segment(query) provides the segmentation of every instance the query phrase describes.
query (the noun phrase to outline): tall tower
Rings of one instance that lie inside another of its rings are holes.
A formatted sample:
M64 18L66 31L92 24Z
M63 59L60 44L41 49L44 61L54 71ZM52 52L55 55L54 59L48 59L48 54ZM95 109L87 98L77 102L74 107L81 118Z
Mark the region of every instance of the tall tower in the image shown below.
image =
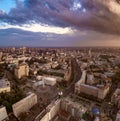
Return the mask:
M24 55L26 51L26 47L22 47L22 54Z
M0 61L2 58L3 53L1 51L0 53Z
M89 57L91 58L92 57L92 53L90 48L89 53Z

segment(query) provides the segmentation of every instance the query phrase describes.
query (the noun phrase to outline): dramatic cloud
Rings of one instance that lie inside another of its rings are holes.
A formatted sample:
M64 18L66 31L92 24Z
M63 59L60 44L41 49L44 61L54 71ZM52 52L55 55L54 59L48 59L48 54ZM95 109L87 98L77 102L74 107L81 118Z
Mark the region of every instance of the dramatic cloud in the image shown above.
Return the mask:
M120 36L108 35L106 35L102 33L98 33L94 31L88 31L80 32L82 31L77 31L71 35L72 34L58 34L46 33L34 32L34 33L29 31L25 31L18 29L7 29L5 30L0 30L0 46L27 46L50 47L59 47L66 46L64 47L71 46L105 46L119 46L120 44Z
M120 0L5 0L7 4L10 1L12 2L9 5L5 4L0 6L0 45L3 46L25 45L30 46L99 46L120 46Z
M22 26L24 24L30 24L31 26L31 21L34 21L39 24L39 23L43 23L48 25L62 27L74 27L75 29L92 30L93 30L105 33L116 34L120 34L120 4L119 0L16 0L16 4L17 4L16 8L11 9L11 10L7 15L4 11L0 11L0 19L1 21L9 23L9 24Z
M72 34L73 32L71 29L66 27L67 28L63 28L54 26L50 26L43 24L38 23L40 24L38 24L34 22L31 23L33 24L23 24L22 26L16 25L12 25L5 23L1 23L1 25L0 29L2 30L3 29L7 29L12 28L19 29L27 31L36 32L48 33L61 34Z

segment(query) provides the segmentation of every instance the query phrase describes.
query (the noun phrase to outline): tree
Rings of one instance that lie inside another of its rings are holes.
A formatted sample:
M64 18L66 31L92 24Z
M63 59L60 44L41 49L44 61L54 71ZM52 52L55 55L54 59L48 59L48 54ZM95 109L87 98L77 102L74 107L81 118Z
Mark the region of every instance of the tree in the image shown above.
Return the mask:
M6 106L8 112L11 112L12 110L12 105L17 102L23 98L24 98L24 94L22 90L18 89L17 88L14 92L6 93L0 93L0 105L2 105Z
M25 119L27 116L26 112L22 112L19 116L19 120L21 121L25 121Z
M117 84L119 84L120 82L120 72L118 72L112 77L112 81Z

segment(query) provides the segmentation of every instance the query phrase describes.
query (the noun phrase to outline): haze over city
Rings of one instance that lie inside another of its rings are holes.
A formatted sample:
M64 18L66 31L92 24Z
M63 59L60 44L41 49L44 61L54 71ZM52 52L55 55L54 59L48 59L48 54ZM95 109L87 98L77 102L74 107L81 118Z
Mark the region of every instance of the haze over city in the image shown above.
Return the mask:
M56 46L120 46L120 5L119 0L49 0L43 0L45 1L39 0L0 0L0 46L24 46L22 45L29 46Z

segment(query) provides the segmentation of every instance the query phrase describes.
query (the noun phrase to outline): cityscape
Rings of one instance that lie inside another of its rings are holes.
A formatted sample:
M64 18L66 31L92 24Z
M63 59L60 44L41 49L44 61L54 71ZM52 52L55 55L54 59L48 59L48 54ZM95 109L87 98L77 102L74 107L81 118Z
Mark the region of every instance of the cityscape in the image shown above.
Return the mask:
M120 20L120 0L42 0L0 0L0 121L120 121Z
M72 121L99 121L119 121L120 97L120 48L101 48L103 47L95 48L96 47L90 48L86 47L80 48L40 48L24 47L16 48L14 47L10 48L1 48L0 57L1 62L0 63L0 104L1 106L0 111L1 115L1 120L5 118L6 120L15 121Z

